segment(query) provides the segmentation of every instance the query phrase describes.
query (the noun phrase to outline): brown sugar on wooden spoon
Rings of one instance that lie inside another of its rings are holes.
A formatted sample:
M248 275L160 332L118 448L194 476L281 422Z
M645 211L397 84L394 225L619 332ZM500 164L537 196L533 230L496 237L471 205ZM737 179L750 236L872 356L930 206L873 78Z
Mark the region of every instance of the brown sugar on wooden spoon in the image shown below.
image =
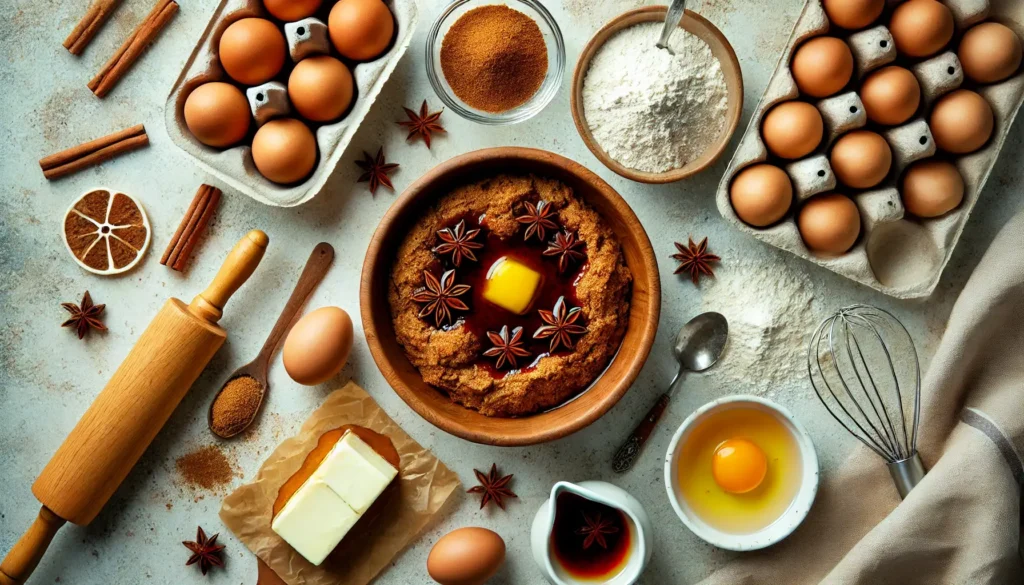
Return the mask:
M241 433L252 424L269 389L268 375L269 363L282 339L291 328L297 314L325 275L334 258L334 249L330 244L320 243L314 248L292 293L260 352L254 360L232 373L211 404L208 415L208 422L211 432L222 438L231 438Z

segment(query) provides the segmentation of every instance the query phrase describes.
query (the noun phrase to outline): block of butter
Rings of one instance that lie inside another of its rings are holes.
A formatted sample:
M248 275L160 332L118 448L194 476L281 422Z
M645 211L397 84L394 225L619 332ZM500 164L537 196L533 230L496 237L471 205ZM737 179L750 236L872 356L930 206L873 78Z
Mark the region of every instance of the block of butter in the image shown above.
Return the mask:
M319 566L397 475L396 469L354 433L346 432L316 470L288 501L272 523L272 530L312 564Z

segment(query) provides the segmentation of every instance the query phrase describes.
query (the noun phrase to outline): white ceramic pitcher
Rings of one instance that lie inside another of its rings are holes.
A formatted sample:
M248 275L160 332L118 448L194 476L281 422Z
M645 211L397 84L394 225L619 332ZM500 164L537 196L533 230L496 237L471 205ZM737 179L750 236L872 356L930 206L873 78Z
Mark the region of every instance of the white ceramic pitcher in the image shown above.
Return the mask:
M631 585L637 582L651 558L653 547L653 531L649 518L640 502L624 490L612 484L601 481L587 481L577 484L561 481L553 486L549 498L538 510L533 521L531 533L531 543L534 559L550 583L554 585ZM555 517L555 506L558 495L563 492L568 492L622 511L625 515L632 534L629 557L625 567L619 574L603 582L575 579L559 566L553 557L551 538Z

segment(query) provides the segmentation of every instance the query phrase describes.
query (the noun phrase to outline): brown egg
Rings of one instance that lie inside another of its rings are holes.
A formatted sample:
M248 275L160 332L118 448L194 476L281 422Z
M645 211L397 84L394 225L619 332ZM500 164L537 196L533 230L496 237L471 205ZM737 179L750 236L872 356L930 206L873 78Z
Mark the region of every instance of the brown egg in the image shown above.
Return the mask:
M307 58L297 63L289 77L288 84L289 97L299 114L312 121L325 122L333 120L342 115L351 103L354 90L353 78L347 67L339 60L329 56L324 55Z
M263 0L264 6L271 15L280 20L287 22L292 22L306 18L314 15L321 5L322 0Z
M791 71L799 89L804 94L820 98L831 96L845 87L852 77L854 66L853 55L848 45L840 39L833 37L817 37L806 42L797 49L791 65Z
M889 66L873 72L863 82L859 93L869 119L880 124L892 126L904 123L916 113L921 101L921 87L916 77L910 70L897 66Z
M315 385L323 383L337 375L347 362L353 344L353 325L348 313L341 308L329 306L317 309L305 315L296 322L286 338L282 351L282 361L287 372L294 381L304 385Z
M932 56L944 48L952 38L954 33L954 20L951 11L943 4L935 0L908 0L894 9L889 25L889 29L894 39L898 52L909 57L920 58Z
M249 105L241 90L231 84L220 82L209 82L192 89L184 104L184 118L189 131L201 142L206 145L221 148L233 145L245 138L249 128L251 117Z
M491 530L477 527L465 527L450 532L437 541L429 553L427 561L427 571L432 579L442 585L482 585L498 571L505 560L506 546L501 537Z
M339 0L331 10L328 23L329 32L332 42L337 50L342 56L359 61L369 60L381 55L390 43L394 32L394 22L391 12L381 0Z
M786 215L792 203L793 189L789 176L781 169L771 164L758 164L746 168L735 177L730 188L730 199L737 216L746 223L756 227L765 227L773 224Z
M309 128L299 120L288 118L282 118L269 121L256 132L252 145L252 154L256 167L263 176L276 183L287 184L298 182L308 176L312 170L316 161L317 149L315 137Z
M908 168L902 179L901 194L904 205L907 211L921 218L932 218L941 216L960 205L962 201L965 189L963 178L954 164L948 161L933 159L926 159L915 163Z
M245 85L258 85L270 80L282 70L286 55L286 42L283 34L273 22L259 18L244 18L233 23L223 32L219 44L219 56L221 64L231 78Z
M837 178L845 185L855 188L864 189L876 186L884 180L890 171L892 160L892 154L889 144L881 135L871 131L859 130L848 133L839 138L833 146L830 158L832 168Z
M814 196L803 205L798 216L798 227L805 244L812 251L828 255L840 255L845 253L853 246L860 234L861 220L856 204L849 198L839 194L831 193Z
M823 7L830 21L836 26L850 30L856 30L866 27L874 22L882 13L885 7L885 0L822 0Z
M1020 38L1007 26L994 22L985 22L975 26L966 32L961 40L958 53L964 72L969 78L979 83L994 83L1005 80L1018 70L1024 57L1024 49Z
M947 152L958 154L967 154L979 149L990 139L994 126L994 115L990 104L979 94L969 90L959 89L941 98L934 106L929 122L930 128L937 146Z
M765 117L762 126L762 133L766 146L774 155L787 159L799 159L813 152L821 142L824 130L822 117L816 107L806 102L790 101L779 104L771 109Z

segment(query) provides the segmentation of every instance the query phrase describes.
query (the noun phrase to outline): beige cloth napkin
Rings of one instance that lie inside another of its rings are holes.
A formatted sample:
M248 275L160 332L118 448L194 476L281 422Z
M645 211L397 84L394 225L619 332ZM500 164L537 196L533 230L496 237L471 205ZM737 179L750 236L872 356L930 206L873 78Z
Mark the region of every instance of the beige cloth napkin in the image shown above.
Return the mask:
M901 504L883 461L860 445L840 470L823 475L817 501L803 525L785 541L766 550L745 555L710 576L701 585L826 583L848 585L959 585L1024 583L1024 570L1019 550L1021 486L1024 481L1024 304L1024 217L1023 213L1010 221L993 243L966 286L954 308L941 344L922 383L922 424L918 447L929 473Z

